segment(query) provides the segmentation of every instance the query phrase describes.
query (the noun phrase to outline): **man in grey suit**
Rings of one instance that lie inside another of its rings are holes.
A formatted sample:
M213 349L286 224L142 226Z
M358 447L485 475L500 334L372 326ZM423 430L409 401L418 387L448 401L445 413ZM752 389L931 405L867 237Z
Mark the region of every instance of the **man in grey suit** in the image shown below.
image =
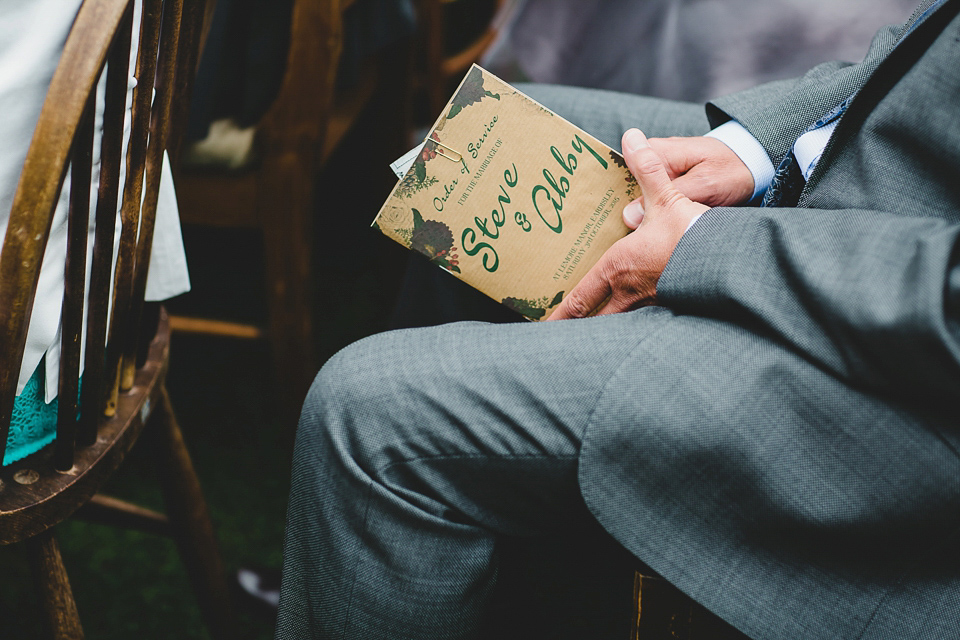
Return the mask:
M926 1L906 25L879 32L862 64L823 64L799 79L766 85L710 103L705 116L694 106L570 89L530 88L533 96L607 141L633 126L623 137L623 152L646 195L623 214L635 231L615 245L554 314L558 322L508 325L464 323L373 336L342 351L322 369L305 403L295 453L277 638L475 638L497 577L497 540L504 536L541 536L594 519L629 551L689 595L752 638L955 638L960 636L960 123L960 0Z

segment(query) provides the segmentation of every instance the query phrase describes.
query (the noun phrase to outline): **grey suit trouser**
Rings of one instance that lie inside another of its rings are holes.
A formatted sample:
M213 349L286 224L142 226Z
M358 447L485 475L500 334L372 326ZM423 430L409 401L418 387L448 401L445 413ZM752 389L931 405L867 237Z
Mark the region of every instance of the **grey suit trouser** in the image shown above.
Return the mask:
M670 312L652 308L626 314L575 321L497 325L473 322L393 332L367 338L341 351L322 368L306 399L297 434L284 553L284 570L277 638L420 638L432 640L476 637L498 573L498 539L502 536L542 537L591 519L580 495L577 476L581 437L597 401L624 360L654 325L670 320ZM535 98L618 149L621 131L637 125L652 136L701 134L709 128L701 107L602 92L545 87L523 87ZM643 388L623 388L624 394L644 394Z

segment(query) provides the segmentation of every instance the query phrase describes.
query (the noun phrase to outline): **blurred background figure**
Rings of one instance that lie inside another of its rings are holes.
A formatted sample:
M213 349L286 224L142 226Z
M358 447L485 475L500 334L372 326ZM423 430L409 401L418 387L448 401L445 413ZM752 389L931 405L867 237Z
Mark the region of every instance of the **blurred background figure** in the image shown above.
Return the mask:
M511 9L513 14L500 38L483 59L490 70L536 82L592 87L688 101L702 101L768 81L802 74L816 64L830 60L860 61L873 34L882 25L903 22L918 4L912 0L772 0L763 3L746 0L518 0Z

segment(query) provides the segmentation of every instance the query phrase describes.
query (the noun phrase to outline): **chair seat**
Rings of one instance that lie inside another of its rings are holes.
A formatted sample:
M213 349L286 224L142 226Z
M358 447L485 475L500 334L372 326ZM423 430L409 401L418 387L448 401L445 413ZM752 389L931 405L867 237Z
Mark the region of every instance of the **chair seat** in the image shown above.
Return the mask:
M116 414L102 425L95 443L78 451L73 468L66 472L56 472L51 461L54 452L50 447L3 468L0 477L0 544L12 544L41 533L70 516L96 493L121 463L140 433L152 407L158 403L168 360L170 329L166 313L162 311L157 333L150 345L146 364L138 369L133 389L120 395Z
M645 568L635 571L633 596L634 610L630 640L749 640L749 638L680 591L660 576Z

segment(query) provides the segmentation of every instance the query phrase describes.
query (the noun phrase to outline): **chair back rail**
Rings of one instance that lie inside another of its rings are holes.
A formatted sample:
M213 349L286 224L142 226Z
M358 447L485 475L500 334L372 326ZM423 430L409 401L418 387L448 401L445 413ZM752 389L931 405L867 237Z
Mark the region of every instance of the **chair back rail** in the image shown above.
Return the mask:
M50 466L26 459L10 466L14 469L35 471L38 477L34 483L21 485L9 480L9 472L4 474L5 485L0 493L0 546L19 543L50 529L72 515L95 495L121 465L145 428L145 421L160 402L162 381L166 373L169 348L169 326L166 317L162 316L156 339L151 342L149 361L137 371L136 388L143 393L121 394L117 405L118 415L131 416L131 421L114 419L101 421L96 440L91 446L77 447L73 469L67 473L57 472Z

